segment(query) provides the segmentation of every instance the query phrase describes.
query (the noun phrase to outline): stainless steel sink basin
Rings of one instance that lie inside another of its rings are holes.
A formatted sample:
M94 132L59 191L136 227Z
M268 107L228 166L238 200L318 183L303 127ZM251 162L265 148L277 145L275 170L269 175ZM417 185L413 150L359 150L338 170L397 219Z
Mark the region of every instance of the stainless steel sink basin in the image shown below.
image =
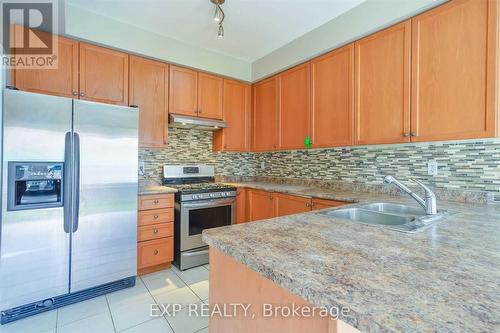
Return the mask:
M388 203L371 203L369 204L363 204L358 207L372 211L375 211L384 213L397 214L417 216L422 216L427 214L422 207L414 207L400 204Z
M330 211L327 215L345 219L357 221L370 224L387 225L401 225L409 223L415 220L415 217L408 216L392 215L367 210L359 208L346 208L344 209Z
M403 232L417 232L431 225L449 215L448 212L441 211L434 215L426 215L424 210L419 207L409 206L400 204L386 203L377 203L361 204L349 207L331 210L319 213L333 217L348 220L359 223L374 225Z

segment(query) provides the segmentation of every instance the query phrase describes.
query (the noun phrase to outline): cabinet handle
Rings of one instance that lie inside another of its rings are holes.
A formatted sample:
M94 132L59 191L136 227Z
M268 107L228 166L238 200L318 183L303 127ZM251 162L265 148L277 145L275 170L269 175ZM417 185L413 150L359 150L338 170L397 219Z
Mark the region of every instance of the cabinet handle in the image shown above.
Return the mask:
M198 113L202 113L202 110L198 110Z
M134 108L138 108L138 105L132 105L134 104L130 105L130 107Z
M159 251L156 249L155 248L154 255L158 255Z
M156 234L158 234L158 229L154 229L153 233Z
M411 132L410 135L412 137L416 137L417 135L417 133L415 132Z
M274 198L271 196L269 196L269 199L272 200Z
M85 93L84 92L80 92L80 97L84 97L85 95Z
M74 96L78 96L78 92L77 91L73 91L72 94Z
M403 137L410 137L410 133L405 132L403 135Z
M155 220L158 219L159 216L158 215L154 215L154 218Z
M156 205L160 202L158 201L160 200L156 199L152 202Z

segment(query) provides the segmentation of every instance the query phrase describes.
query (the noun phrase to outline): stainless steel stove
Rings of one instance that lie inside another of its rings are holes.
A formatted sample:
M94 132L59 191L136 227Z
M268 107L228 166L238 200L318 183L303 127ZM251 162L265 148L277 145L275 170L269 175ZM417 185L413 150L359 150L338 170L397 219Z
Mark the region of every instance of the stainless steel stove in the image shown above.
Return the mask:
M175 195L174 236L174 265L183 270L208 263L208 246L202 241L201 236L203 230L233 224L235 212L235 206L236 188L225 184L214 182L214 166L199 164L201 165L164 165L163 184L167 186L176 188L178 191Z

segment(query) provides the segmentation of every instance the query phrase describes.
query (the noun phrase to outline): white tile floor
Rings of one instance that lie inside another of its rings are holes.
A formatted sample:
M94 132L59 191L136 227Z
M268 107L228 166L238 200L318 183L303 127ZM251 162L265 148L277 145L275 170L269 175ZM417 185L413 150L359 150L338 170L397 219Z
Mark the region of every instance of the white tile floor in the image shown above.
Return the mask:
M4 325L0 325L0 333L113 333L117 332L130 333L203 333L208 332L208 318L204 317L188 316L187 304L197 304L208 300L208 275L209 264L184 271L180 271L174 267L170 269L137 278L135 287L130 288L34 316ZM162 317L150 316L151 304L181 304L183 309L174 316L166 316Z

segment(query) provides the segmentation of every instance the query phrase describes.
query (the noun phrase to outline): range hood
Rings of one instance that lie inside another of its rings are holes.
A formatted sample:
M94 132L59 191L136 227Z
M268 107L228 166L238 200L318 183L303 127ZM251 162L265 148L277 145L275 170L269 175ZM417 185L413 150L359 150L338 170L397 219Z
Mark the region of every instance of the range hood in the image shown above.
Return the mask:
M223 121L214 119L203 118L183 115L177 114L170 114L169 127L188 128L192 128L201 130L214 131L219 129L228 127L227 123Z

